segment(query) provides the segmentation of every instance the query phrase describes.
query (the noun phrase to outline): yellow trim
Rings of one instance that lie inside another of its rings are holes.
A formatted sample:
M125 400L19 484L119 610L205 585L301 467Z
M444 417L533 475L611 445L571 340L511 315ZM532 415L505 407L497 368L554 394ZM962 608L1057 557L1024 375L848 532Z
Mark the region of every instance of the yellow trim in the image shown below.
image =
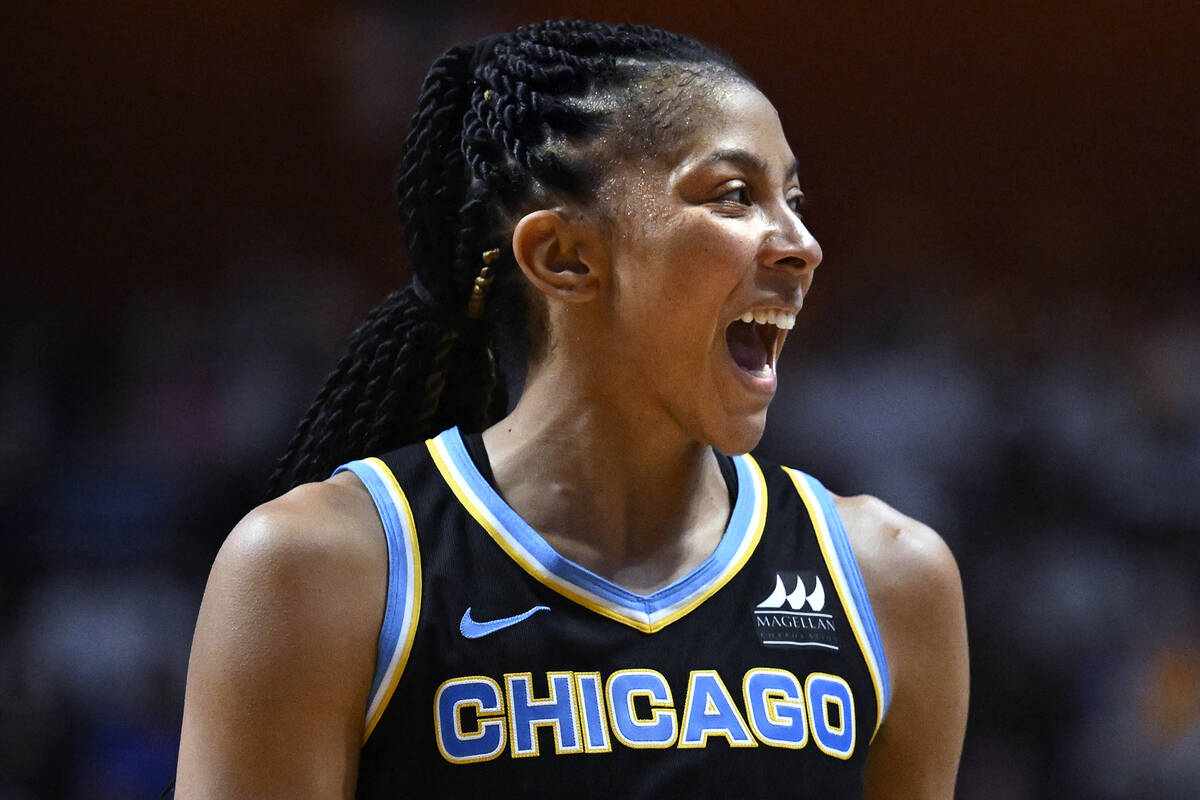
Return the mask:
M745 456L753 478L756 508L740 553L709 586L682 605L651 622L605 603L598 597L542 568L523 553L493 524L490 514L476 502L453 466L443 452L444 445L437 439L430 439L426 443L434 462L445 481L461 504L505 553L523 569L545 586L598 614L646 633L654 633L685 616L718 591L739 572L757 547L765 526L767 499L765 479L757 463L749 455Z
M876 657L863 630L858 608L832 544L832 536L818 499L799 472L787 467L781 467L791 479L803 501L810 516L827 569L832 578L854 635L871 677L877 704L877 722L870 741L874 739L882 724L885 709L884 704L883 686Z
M386 689L373 714L368 718L362 741L366 743L389 704L410 656L420 615L422 594L422 575L419 549L414 518L407 498L389 467L380 459L372 457L363 460L383 478L399 501L399 507L402 512L402 524L407 541L406 566L411 572L412 581L406 581L406 589L412 600L411 605L405 600L407 624L402 620L403 639L398 658L394 659L386 683Z

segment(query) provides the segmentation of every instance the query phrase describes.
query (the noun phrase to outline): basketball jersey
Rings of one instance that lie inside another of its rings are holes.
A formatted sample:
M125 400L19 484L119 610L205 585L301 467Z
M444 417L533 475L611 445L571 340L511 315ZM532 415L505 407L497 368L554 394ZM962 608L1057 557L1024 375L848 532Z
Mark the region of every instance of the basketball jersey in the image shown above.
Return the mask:
M730 518L717 550L691 573L648 596L630 592L560 556L508 506L472 459L461 433L453 428L420 445L344 465L366 485L379 511L389 548L387 600L366 718L357 790L360 799L422 796L471 797L669 798L674 797L860 797L868 745L883 720L890 692L886 660L861 576L831 496L813 477L742 455L728 460L737 487Z

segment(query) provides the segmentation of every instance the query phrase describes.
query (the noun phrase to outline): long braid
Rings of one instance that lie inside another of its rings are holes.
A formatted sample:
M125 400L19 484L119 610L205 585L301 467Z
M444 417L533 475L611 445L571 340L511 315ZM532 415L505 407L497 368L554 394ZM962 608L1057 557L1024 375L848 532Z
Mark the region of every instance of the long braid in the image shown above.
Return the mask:
M576 21L536 23L473 45L454 46L434 62L422 87L397 180L397 195L416 286L391 293L352 334L348 348L305 415L270 481L272 497L302 482L324 479L340 462L416 442L455 424L475 431L502 417L508 407L493 334L497 327L519 354L528 343L522 341L525 312L519 274L506 240L505 222L541 191L579 198L589 189L592 168L562 145L588 138L609 124L612 113L581 102L599 91L630 87L655 64L686 61L742 76L731 62L692 39L642 26L612 26ZM463 313L485 249L499 248L501 256L490 268L497 278L489 291L484 320L467 320Z

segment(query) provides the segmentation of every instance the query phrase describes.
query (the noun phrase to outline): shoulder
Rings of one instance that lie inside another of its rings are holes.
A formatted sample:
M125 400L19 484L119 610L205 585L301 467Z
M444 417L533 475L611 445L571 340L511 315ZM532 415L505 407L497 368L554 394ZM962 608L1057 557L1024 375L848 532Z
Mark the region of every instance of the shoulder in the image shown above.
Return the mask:
M892 702L868 757L866 798L951 797L966 723L969 688L968 650L962 587L956 561L944 540L931 528L903 514L873 496L834 497L865 583L882 639L892 685Z
M377 581L363 580L380 571L380 587L386 577L386 547L381 525L370 496L358 479L344 472L325 482L305 484L253 510L236 525L223 544L215 560L206 593L230 582L250 584L259 592L274 590L289 594L317 591L341 590L354 593L364 592Z
M956 562L944 539L928 526L903 514L874 496L834 497L866 587L879 628L896 693L900 695L908 681L926 664L929 655L941 653L950 661L965 657L965 628L962 585Z
M879 499L869 495L833 498L873 601L878 597L881 602L911 604L945 595L961 597L961 584L956 561L942 537L930 527L898 511Z
M345 472L325 482L305 484L253 510L235 526L220 549L212 567L201 608L199 635L206 620L229 622L252 621L258 643L267 643L273 634L289 643L292 635L314 632L331 635L330 643L371 644L378 629L385 600L387 553L382 527L368 492L355 477Z
M380 540L380 524L369 493L357 478L348 473L341 473L327 481L301 485L282 496L255 508L235 526L219 552L216 564L223 566L249 561L256 567L285 568L292 562L314 559L334 559L338 561L372 560Z
M304 485L250 512L230 533L214 561L197 621L189 666L179 764L180 796L274 796L280 786L304 787L298 794L339 792L355 765L386 595L386 545L374 505L362 484L346 473L322 483Z
M234 604L232 611L262 614L277 608L289 628L303 626L337 635L332 641L340 641L352 636L361 643L373 644L386 599L387 547L378 513L365 486L350 473L342 473L326 481L302 485L250 512L230 533L215 559L204 601L227 599Z
M781 471L788 475L807 503L818 502L827 495L832 500L844 528L859 569L867 586L873 607L884 605L887 612L897 605L916 605L929 595L961 596L961 586L956 562L949 548L939 534L928 526L900 512L878 498L868 495L842 497L827 491L817 479L786 465ZM776 474L775 465L760 461L765 473Z

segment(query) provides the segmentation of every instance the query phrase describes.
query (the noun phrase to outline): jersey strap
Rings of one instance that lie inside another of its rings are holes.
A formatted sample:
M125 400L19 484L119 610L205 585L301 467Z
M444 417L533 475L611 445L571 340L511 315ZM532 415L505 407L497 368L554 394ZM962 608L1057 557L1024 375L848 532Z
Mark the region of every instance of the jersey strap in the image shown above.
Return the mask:
M386 606L379 637L376 665L369 696L363 738L364 744L370 736L388 704L404 669L411 651L420 611L421 597L421 580L420 557L413 515L407 498L388 466L378 458L369 458L342 465L333 474L348 471L356 475L368 490L375 504L384 528L388 554L388 576Z
M470 457L459 431L454 427L426 443L437 468L462 505L504 552L539 582L596 613L647 633L654 633L689 613L722 587L739 572L760 542L766 518L767 498L765 479L756 462L748 455L734 458L739 490L723 538L712 555L688 575L648 596L630 592L560 555L510 507L480 473Z
M875 690L878 710L876 733L881 725L890 700L890 676L882 642L864 582L839 513L828 490L816 479L802 472L784 467L807 507L827 568L835 583L853 632L865 659Z

